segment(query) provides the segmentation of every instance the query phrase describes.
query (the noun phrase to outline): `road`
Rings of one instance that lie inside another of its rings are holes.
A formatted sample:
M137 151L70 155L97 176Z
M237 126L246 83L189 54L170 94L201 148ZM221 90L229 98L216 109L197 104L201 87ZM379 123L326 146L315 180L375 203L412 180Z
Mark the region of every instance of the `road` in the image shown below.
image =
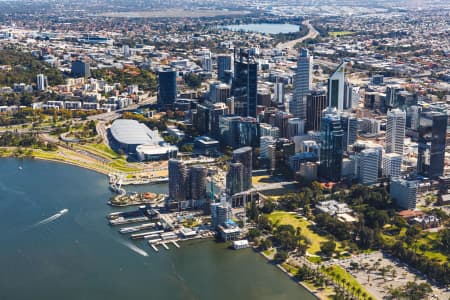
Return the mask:
M108 121L112 121L120 117L122 112L130 110L134 110L144 105L153 104L156 102L156 96L148 96L148 95L143 98L143 100L136 104L132 104L128 106L125 108L113 111L95 115L91 116L88 117L88 120L98 120L108 122Z
M298 39L290 41L283 43L279 43L276 47L276 48L281 49L286 49L288 50L288 54L296 54L296 50L295 52L294 47L297 43L300 43L308 39L312 39L316 38L319 34L319 32L311 25L309 20L303 20L302 24L307 26L309 31L308 30L308 34Z

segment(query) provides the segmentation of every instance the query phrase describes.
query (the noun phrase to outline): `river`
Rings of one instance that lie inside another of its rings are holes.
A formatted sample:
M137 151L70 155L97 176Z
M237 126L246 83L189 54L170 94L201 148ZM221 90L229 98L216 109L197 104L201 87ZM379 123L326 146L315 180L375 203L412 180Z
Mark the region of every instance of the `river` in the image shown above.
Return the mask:
M33 160L1 159L0 164L0 224L2 231L0 238L0 299L14 300L19 299L110 299L217 299L315 299L309 293L276 268L250 249L235 251L227 249L225 244L208 241L196 241L181 243L181 249L172 248L168 251L161 248L158 254L143 242L134 243L117 232L117 228L110 227L105 217L112 209L106 203L111 194L108 188L106 177L91 171L63 164ZM167 192L167 184L135 187L137 191ZM67 214L61 211L68 208Z

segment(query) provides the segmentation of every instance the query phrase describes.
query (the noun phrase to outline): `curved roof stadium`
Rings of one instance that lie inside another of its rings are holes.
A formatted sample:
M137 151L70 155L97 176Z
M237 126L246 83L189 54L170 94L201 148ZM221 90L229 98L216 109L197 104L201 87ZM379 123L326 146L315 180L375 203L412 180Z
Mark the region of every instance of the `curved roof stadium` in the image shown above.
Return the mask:
M142 144L151 145L156 145L163 141L158 132L151 130L144 124L142 124L134 120L123 119L119 119L114 121L110 129L112 135L114 139L118 142L122 144L135 145L144 145Z

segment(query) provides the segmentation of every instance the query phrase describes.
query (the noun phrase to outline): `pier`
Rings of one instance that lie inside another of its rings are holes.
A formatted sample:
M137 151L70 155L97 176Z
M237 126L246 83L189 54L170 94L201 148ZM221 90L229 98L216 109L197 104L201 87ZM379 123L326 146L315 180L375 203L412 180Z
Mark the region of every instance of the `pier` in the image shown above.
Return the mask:
M169 250L169 248L166 244L166 243L163 242L161 243L163 247L167 250Z
M156 246L155 244L150 244L150 245L155 251L156 252L160 251L159 250Z
M179 244L175 241L173 239L172 244L178 248L180 248Z

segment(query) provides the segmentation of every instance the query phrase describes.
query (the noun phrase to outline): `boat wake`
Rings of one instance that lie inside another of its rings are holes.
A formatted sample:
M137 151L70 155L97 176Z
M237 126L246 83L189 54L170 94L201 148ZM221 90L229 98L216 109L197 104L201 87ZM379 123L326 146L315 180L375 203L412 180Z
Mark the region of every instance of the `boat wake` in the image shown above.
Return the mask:
M68 209L63 209L57 213L41 221L36 223L33 227L35 227L41 225L47 224L54 221L55 220L61 217L69 211Z
M130 242L119 241L121 244L138 254L142 256L147 257L148 255L148 253L142 249L138 247Z

